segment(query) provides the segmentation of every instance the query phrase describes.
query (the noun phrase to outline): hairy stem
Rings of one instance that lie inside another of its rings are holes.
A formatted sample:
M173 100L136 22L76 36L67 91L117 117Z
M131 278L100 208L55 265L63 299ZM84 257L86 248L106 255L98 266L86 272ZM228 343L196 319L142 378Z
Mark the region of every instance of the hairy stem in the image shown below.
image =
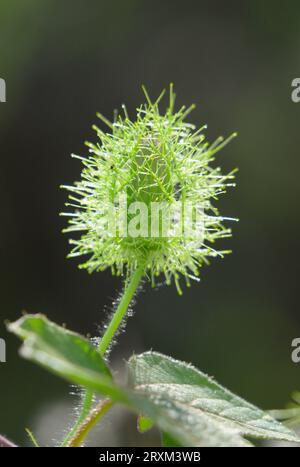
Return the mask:
M101 355L104 356L112 341L125 315L129 305L139 285L145 270L144 265L143 265L136 269L127 285L125 287L123 295L111 320L99 344L98 349ZM86 422L90 413L93 403L93 392L87 390L84 395L81 411L77 420L72 428L62 443L61 447L69 446L70 441ZM89 433L89 429L86 429L84 437ZM94 426L93 424L90 429Z
M87 390L84 394L83 396L83 400L80 413L74 425L71 429L70 431L63 441L60 447L64 447L68 446L69 441L71 440L86 418L89 414L93 401L93 394L92 392Z
M125 315L129 305L140 283L142 277L144 273L144 265L135 271L132 276L130 281L124 291L124 293L114 314L99 344L98 348L102 356L104 356L118 329Z
M109 399L101 401L89 415L84 422L78 429L74 434L67 444L67 447L80 447L88 434L91 430L99 421L110 409L115 403Z

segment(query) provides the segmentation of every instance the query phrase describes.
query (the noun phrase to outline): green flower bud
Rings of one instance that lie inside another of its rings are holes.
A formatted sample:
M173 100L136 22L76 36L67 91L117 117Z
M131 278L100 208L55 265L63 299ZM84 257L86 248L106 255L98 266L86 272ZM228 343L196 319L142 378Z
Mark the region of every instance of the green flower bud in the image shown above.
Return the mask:
M217 239L231 236L231 231L223 225L223 219L213 203L228 186L233 186L234 171L227 175L222 175L220 168L211 165L215 155L234 135L225 141L221 138L209 146L203 133L205 126L197 130L193 125L184 120L194 106L174 111L175 95L171 84L168 108L163 116L159 112L159 103L164 93L153 104L144 88L147 103L138 108L135 121L131 121L124 106L124 116L117 116L112 124L99 114L97 115L111 128L108 134L95 127L99 140L96 144L87 143L90 154L86 157L73 156L80 159L84 166L80 181L71 186L64 186L70 193L68 206L74 208L73 212L64 214L69 216L69 226L63 231L81 233L80 238L69 240L73 247L69 257L88 255L88 259L81 266L90 272L103 270L110 266L113 273L130 275L139 267L144 266L146 276L155 284L155 277L163 273L168 285L174 280L180 293L179 276L185 276L188 286L190 278L198 279L200 267L212 257L224 255L227 251L217 251L211 246Z

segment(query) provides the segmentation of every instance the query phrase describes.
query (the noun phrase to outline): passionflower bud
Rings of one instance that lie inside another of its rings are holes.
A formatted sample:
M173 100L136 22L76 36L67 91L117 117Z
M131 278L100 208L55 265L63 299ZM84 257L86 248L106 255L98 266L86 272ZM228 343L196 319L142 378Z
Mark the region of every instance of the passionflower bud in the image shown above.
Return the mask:
M107 134L95 126L99 142L94 144L88 143L89 153L88 157L72 156L81 160L83 167L80 181L71 186L63 186L70 192L68 206L72 208L72 212L63 214L69 216L69 226L63 231L79 233L79 238L69 240L73 247L69 257L88 255L88 259L79 267L86 268L89 272L103 270L109 267L115 274L128 276L140 267L144 267L144 274L154 285L156 276L163 274L168 285L174 280L180 293L179 277L184 276L188 286L190 279L199 279L199 270L204 263L208 263L210 257L222 256L229 251L217 251L213 246L216 240L231 235L231 231L223 225L223 221L229 219L221 216L213 203L229 186L233 186L234 171L226 175L222 175L220 168L211 166L215 155L234 135L225 140L221 138L209 145L203 132L206 126L196 130L195 126L184 121L194 106L174 111L175 95L171 84L167 111L163 114L159 113L159 105L164 93L153 103L144 88L147 103L138 107L135 121L131 121L123 105L124 115L116 116L113 123L98 114L111 130Z

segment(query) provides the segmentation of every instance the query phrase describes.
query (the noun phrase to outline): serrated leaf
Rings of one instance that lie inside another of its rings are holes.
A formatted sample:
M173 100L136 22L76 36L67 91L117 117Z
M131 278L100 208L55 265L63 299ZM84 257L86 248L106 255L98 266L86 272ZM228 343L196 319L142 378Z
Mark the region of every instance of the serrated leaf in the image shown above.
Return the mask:
M170 437L176 439L185 446L252 446L244 437L263 439L275 439L295 442L299 441L295 434L283 425L272 418L267 414L224 388L209 377L188 364L174 360L166 356L152 352L148 352L141 355L132 357L129 362L130 378L131 387L152 404L152 409L148 404L146 415L151 417L158 425L162 431L168 433Z
M186 446L252 446L243 436L265 439L275 439L299 442L295 434L263 412L225 389L210 378L193 367L157 353L150 352L131 358L129 363L131 388L123 388L114 383L109 370L97 349L86 339L51 322L41 315L28 315L13 323L8 325L8 329L23 339L22 355L48 369L54 373L72 382L109 397L115 402L121 403L154 422L164 434L165 442Z
M108 396L117 401L122 402L127 400L124 391L113 382L110 371L102 357L95 347L85 338L77 334L55 324L48 320L44 315L26 315L14 323L9 323L7 329L25 341L21 350L22 356L39 364L56 374L76 384L87 387L92 390Z

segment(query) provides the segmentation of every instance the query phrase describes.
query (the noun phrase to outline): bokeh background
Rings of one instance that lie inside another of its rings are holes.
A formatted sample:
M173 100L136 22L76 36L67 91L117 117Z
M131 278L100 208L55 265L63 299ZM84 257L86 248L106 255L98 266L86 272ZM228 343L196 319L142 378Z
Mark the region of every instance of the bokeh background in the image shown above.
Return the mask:
M0 105L0 137L1 163L0 178L1 220L0 239L1 267L0 272L1 304L0 337L7 339L7 364L0 364L0 431L19 443L28 444L24 429L29 426L42 444L53 445L62 435L73 412L76 396L71 396L69 385L18 356L19 342L5 331L4 320L18 318L22 310L45 313L50 319L82 333L96 334L122 284L108 272L90 275L77 269L77 262L65 259L68 249L67 237L61 234L65 219L58 217L67 195L58 188L61 183L70 183L79 178L81 165L69 157L70 153L86 154L85 140L96 140L91 127L97 110L108 116L124 102L132 115L143 99L140 86L144 82L154 98L172 81L175 85L179 104L198 104L190 119L197 125L208 124L208 137L212 140L221 134L226 136L237 130L240 136L220 153L219 160L225 171L239 166L238 187L220 201L221 212L241 219L233 227L234 237L225 243L234 253L223 261L216 261L203 270L202 281L178 297L175 288L144 289L138 298L135 312L112 355L113 365L121 378L124 361L131 353L154 349L194 364L237 393L265 409L284 407L293 389L300 389L300 366L291 362L291 340L300 335L299 296L299 186L300 106L291 101L291 80L299 76L300 54L300 4L296 0L280 1L205 1L77 0L0 0L0 77L7 81L7 103ZM90 445L156 445L159 441L155 430L146 435L137 435L134 418L117 409L92 435Z

